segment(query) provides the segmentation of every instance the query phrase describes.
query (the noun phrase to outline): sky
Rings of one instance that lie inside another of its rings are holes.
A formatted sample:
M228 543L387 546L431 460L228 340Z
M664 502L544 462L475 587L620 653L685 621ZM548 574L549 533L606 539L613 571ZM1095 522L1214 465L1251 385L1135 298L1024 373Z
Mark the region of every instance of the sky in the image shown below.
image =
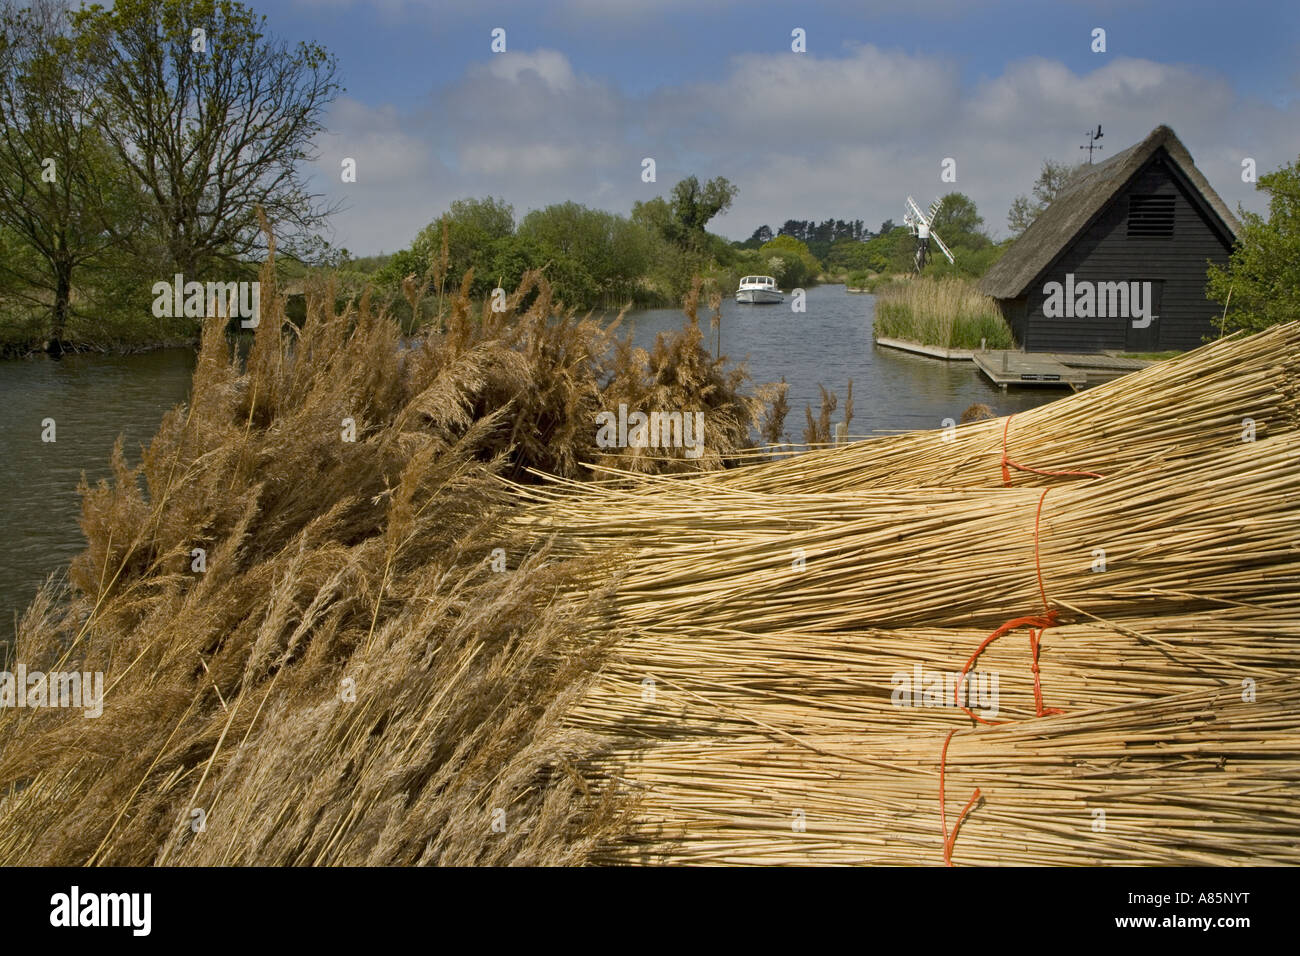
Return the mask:
M1171 126L1229 207L1265 212L1267 197L1243 179L1243 160L1250 158L1260 174L1300 159L1300 4L1292 0L1008 0L909 0L903 3L829 0L777 3L754 0L478 0L453 4L430 0L249 0L271 33L291 42L316 40L336 55L344 91L327 109L310 182L326 201L340 204L329 240L357 255L397 251L459 198L497 196L517 213L569 200L627 215L635 201L666 194L682 176L725 177L740 188L731 210L709 223L710 230L736 240L789 219L862 219L874 230L886 219L901 221L909 193L923 205L954 189L974 199L995 239L1007 235L1006 212L1016 194L1028 194L1044 159L1083 162L1087 131L1103 126L1097 162L1137 142L1161 123ZM343 159L356 161L356 182L342 182ZM645 158L654 158L656 182L642 181ZM505 52L492 52L493 30L504 30ZM792 51L794 30L803 30L807 50ZM1094 51L1096 30L1105 30L1105 51ZM957 179L943 182L946 159Z

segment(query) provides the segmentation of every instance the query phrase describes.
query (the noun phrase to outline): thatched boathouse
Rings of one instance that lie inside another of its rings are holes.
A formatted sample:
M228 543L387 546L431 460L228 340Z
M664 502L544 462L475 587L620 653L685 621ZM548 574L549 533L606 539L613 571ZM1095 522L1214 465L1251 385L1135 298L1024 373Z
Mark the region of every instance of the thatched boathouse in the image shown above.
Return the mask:
M1139 143L1098 164L1083 167L984 277L980 288L997 301L1020 346L1027 351L1094 352L1109 350L1144 352L1195 348L1215 332L1214 321L1220 308L1205 297L1207 263L1226 264L1240 225L1208 182L1170 127L1161 125Z

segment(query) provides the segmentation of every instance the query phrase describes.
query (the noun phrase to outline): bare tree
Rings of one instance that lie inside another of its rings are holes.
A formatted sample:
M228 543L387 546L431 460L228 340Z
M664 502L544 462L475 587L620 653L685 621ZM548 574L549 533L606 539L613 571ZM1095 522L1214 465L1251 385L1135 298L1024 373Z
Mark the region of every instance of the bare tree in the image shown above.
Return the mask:
M153 241L175 268L190 274L213 262L233 263L248 256L262 242L255 211L260 205L276 232L279 251L299 256L315 244L313 233L329 213L305 187L300 165L317 157L311 143L321 129L322 110L342 89L336 79L336 59L321 46L303 42L294 47L265 33L265 19L234 0L117 0L110 10L92 5L74 14L80 58L97 94L94 115L102 135L146 200ZM152 252L141 242L136 251Z
M1079 168L1079 164L1072 166L1046 158L1032 190L1033 200L1021 194L1015 198L1008 213L1008 225L1013 236L1018 236L1063 192L1070 179Z

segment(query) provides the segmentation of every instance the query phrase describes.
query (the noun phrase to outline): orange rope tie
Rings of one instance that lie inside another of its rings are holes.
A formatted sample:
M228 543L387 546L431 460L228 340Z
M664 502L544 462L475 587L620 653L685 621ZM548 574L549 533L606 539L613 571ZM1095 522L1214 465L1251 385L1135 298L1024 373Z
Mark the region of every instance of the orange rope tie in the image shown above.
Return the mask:
M1058 471L1042 470L1023 465L1009 458L1007 451L1007 442L1009 426L1014 414L1005 419L1001 461L1002 478L1004 485L1010 486L1010 475L1009 466L1025 472L1046 476L1082 476L1098 478L1105 476L1092 472L1072 470Z
M966 675L984 650L996 640L1021 627L1029 628L1036 715L1041 717L1065 713L1062 709L1044 707L1043 703L1038 659L1041 636L1048 628L1058 625L1058 613L1049 606L1042 573L1040 551L1041 513L1049 488L1044 488L1037 505L1034 530L1034 551L1036 575L1044 610L1043 614L1020 617L1008 621L984 639L964 665L954 690L954 705L958 706L973 720L991 726L1009 723L1014 721L989 721L975 714L973 710L961 703L961 691ZM980 796L980 789L976 789L962 811L950 835L946 825L945 791L944 784L948 745L956 730L949 732L942 749L939 788L941 820L944 836L944 865L952 866L951 855L961 823ZM1056 474L1087 474L1077 472Z
M1032 651L1032 671L1034 679L1034 693L1037 717L1056 715L1065 713L1064 709L1054 708L1044 708L1040 680L1040 674L1038 661L1039 657L1039 640L1045 628L1037 630L1030 628L1030 639Z
M1034 662L1032 669L1036 679L1036 699L1039 705L1038 716L1044 716L1044 711L1041 705L1041 691L1037 684L1038 669L1037 664L1037 634L1057 624L1057 613L1053 610L1043 615L1026 616L1009 621L997 629L984 640L966 662L959 676L954 692L954 705L960 707L969 717L978 722L990 726L1002 725L1014 721L988 721L976 714L968 707L961 703L961 690L965 677L980 655L992 642L1021 627L1029 627L1031 637L1030 645Z
M944 860L946 866L952 866L951 857L952 850L961 824L982 793L977 787L961 812L950 836L947 828L944 804L944 781L947 751L949 743L956 730L949 732L943 746L939 782L939 791L941 810L941 823L944 839Z

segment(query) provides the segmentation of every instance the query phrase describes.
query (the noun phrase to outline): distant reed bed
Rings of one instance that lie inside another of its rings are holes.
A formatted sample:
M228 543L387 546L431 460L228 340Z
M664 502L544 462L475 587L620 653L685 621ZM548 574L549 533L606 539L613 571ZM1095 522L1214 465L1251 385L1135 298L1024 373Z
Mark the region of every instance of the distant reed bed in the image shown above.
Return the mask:
M913 279L896 281L881 286L876 290L875 331L876 338L898 338L926 345L957 349L978 349L983 341L989 349L1008 349L1016 347L1011 331L992 299L978 292L974 281L949 277L937 279Z

